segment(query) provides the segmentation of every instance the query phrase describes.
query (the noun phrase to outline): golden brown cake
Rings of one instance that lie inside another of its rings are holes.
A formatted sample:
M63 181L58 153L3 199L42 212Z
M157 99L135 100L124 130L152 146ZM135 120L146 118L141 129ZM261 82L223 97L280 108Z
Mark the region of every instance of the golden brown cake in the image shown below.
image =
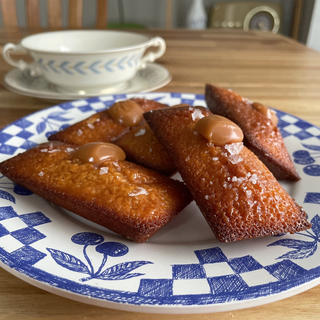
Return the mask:
M175 164L154 135L147 123L144 123L134 128L115 141L113 142L120 147L126 152L127 160L132 162L137 163L146 167L157 171L165 175L169 176L173 175L176 171Z
M0 172L16 183L28 189L53 203L107 228L136 242L144 242L181 211L191 202L192 198L188 190L182 182L171 179L153 171L124 160L115 160L114 155L119 158L119 151L111 152L111 157L105 155L99 144L86 145L79 148L60 142L50 142L38 146L1 163Z
M92 142L112 142L130 130L130 127L120 124L113 120L108 110L104 110L89 117L68 127L67 128L52 135L47 139L50 141L59 141L80 146ZM131 101L138 103L144 112L151 110L162 108L167 106L156 101L139 98L131 99Z
M143 118L142 113L146 111L159 109L167 106L156 101L144 99L136 98L126 101L132 101L137 103L142 108L141 118L140 122L130 127L126 126L126 121L121 124L113 119L114 114L111 115L109 109L96 114L61 131L49 137L50 142L56 140L80 146L87 143L94 142L112 142L120 146L125 152L127 156L127 160L157 171L165 175L169 176L175 173L176 169L172 160L157 140Z
M268 168L278 180L291 180L295 181L300 179L300 178L289 155L279 130L276 125L259 111L260 107L265 107L257 103L253 103L237 94L230 91L207 84L205 90L205 98L207 105L211 112L228 118L238 125L242 130L244 134L244 143L250 150L256 154L259 158Z
M288 232L292 233L310 228L305 212L290 196L282 187L262 162L248 149L240 142L230 143L220 146L207 140L202 134L195 130L198 122L202 121L202 118L212 115L208 109L201 107L184 107L182 108L171 108L147 112L144 116L155 135L174 161L179 172L204 216L218 240L225 242L272 235ZM218 139L223 140L223 135ZM225 129L226 125L220 128Z

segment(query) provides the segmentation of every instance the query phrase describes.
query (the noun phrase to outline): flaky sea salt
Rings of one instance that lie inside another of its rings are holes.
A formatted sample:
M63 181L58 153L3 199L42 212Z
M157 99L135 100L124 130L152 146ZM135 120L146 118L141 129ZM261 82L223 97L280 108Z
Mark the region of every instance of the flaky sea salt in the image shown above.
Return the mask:
M205 195L204 199L205 198L207 201L209 199L209 195Z
M193 121L199 120L200 119L204 117L204 116L201 111L202 110L196 109L192 109L194 110L192 114L192 117Z
M246 190L246 192L247 196L251 196L252 195L252 191L250 190Z
M243 101L248 104L252 104L253 102L247 98L242 98Z
M95 127L93 124L89 123L87 125L90 129L94 129Z
M119 161L115 161L111 162L113 163L113 165L118 169L116 170L120 172L121 171L121 167L118 162Z
M71 153L76 149L72 148L69 147L65 149L65 152L67 153Z
M233 155L229 157L229 159L232 164L236 164L241 162L242 160L243 162L243 158L241 156L237 155Z
M258 180L258 178L257 174L253 174L250 178L249 181L253 183L254 184L256 184Z
M48 149L44 148L46 149L41 149L40 152L48 152Z
M238 178L238 182L241 184L246 178L242 177L240 178Z
M242 142L239 142L235 143L227 144L225 145L225 149L227 149L231 156L232 155L238 155L240 153L243 148L243 144Z
M101 167L99 173L101 175L108 173L108 169L110 168L107 167Z
M141 136L145 134L146 130L143 128L141 128L136 134L135 132L135 137Z
M150 194L144 189L145 188L139 187L137 189L133 191L128 194L130 196L146 195Z
M212 160L214 161L218 161L220 159L217 157L213 157Z
M77 134L79 136L81 136L83 133L84 132L80 129L78 129Z
M152 152L152 148L149 148L149 152Z
M40 171L38 175L41 177L45 174L44 173L43 171Z

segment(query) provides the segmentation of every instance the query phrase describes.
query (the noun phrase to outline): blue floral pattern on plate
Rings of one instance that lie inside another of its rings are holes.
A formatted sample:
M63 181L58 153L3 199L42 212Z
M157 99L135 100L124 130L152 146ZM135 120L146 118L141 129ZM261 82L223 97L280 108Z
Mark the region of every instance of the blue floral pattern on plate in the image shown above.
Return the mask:
M118 264L103 270L109 256L112 257L119 257L128 253L128 247L122 243L116 242L104 242L104 237L99 234L90 232L82 232L72 236L71 241L76 244L83 245L83 254L88 264L87 265L79 259L72 255L62 251L49 248L47 248L55 262L61 266L72 271L86 274L90 276L79 280L83 282L93 279L112 280L122 280L143 275L138 273L129 273L133 270L151 262L147 261L129 261ZM94 271L94 268L87 252L88 246L96 246L94 251L103 254L103 259L97 271Z
M296 117L276 110L279 120L279 127L289 151L302 178L298 183L282 182L285 188L304 207L313 226L310 230L292 235L287 234L232 243L220 243L216 241L196 206L192 204L146 243L136 244L53 206L45 200L18 186L0 174L0 262L3 268L37 286L57 294L67 293L69 298L87 303L124 310L169 313L180 313L224 311L253 306L280 299L302 291L305 284L310 287L320 283L320 264L318 245L320 237L320 219L319 215L320 193L318 180L320 164L320 129ZM36 113L16 121L0 131L0 161L26 150L46 140L49 135L110 106L116 101L134 97L143 97L172 105L182 103L205 106L203 95L160 92L156 93L103 96L64 103Z

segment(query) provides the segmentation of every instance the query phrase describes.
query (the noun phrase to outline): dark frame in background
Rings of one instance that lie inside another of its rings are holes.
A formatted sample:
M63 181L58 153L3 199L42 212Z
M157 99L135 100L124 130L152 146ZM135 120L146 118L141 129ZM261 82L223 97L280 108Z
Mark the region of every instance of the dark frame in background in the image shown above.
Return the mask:
M308 36L312 15L314 7L315 0L295 0L295 7L293 20L292 27L292 32L291 37L296 40L302 43L306 44ZM290 1L292 0L288 0L286 1Z

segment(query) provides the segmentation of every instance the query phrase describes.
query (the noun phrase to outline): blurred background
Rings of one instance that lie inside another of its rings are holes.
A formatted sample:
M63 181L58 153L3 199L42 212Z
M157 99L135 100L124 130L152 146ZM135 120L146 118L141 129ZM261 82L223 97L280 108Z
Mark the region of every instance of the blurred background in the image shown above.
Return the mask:
M320 51L320 0L252 0L246 1L238 0L124 0L108 0L108 28L153 28L166 29L177 28L242 29L249 30L256 29L279 33L303 43L316 50ZM83 0L83 24L85 28L94 28L96 14L96 2L92 0ZM3 0L16 2L19 26L27 26L25 11L25 0ZM40 12L45 13L40 16L41 25L45 28L48 24L46 15L47 5L46 0L40 0ZM68 13L68 0L62 0L64 22L67 26ZM0 11L0 25L2 25L2 15Z

